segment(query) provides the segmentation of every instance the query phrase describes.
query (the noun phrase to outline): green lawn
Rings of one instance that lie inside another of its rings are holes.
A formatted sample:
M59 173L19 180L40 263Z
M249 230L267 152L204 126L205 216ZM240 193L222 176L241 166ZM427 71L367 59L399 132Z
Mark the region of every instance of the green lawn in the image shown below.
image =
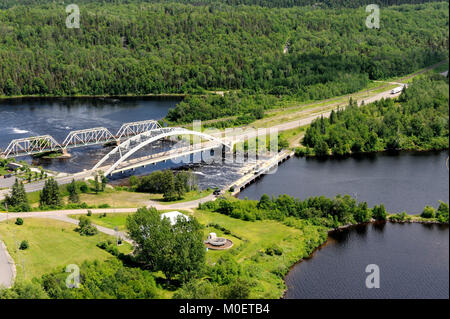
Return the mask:
M106 215L106 217L103 217L103 214L92 214L92 215L88 217L94 224L105 227L113 229L117 226L120 231L122 231L126 230L126 218L131 214L127 213L111 213ZM78 219L80 215L70 215L69 217L76 219Z
M205 190L201 191L192 191L188 192L184 195L182 199L173 201L165 201L163 197L163 194L151 194L149 195L151 200L156 201L163 205L168 205L172 204L179 203L187 202L200 199L208 196L213 193L213 190Z
M104 192L100 192L97 194L93 192L85 193L80 193L80 202L84 202L90 206L97 207L106 204L113 208L137 208L149 205L150 200L156 201L163 205L186 202L200 199L209 195L212 194L213 190L193 191L187 192L181 200L170 201L165 201L162 194L155 194L141 193L123 190L116 190L108 188ZM33 208L38 209L39 205L39 192L26 193L30 203ZM68 202L68 196L62 196L64 204ZM63 195L67 192L63 185L61 188Z
M22 226L15 225L12 221L0 223L0 237L7 247L9 252L16 263L17 273L17 280L30 280L34 277L39 277L46 273L53 271L58 267L64 267L69 264L76 264L80 265L84 260L104 260L108 258L115 258L110 254L95 246L98 242L112 237L102 233L92 236L82 236L78 233L74 231L75 225L59 221L49 219L25 218ZM17 250L17 241L28 240L30 247L26 250ZM131 247L127 242L120 246L120 251L127 253L131 251Z
M269 220L252 222L232 218L218 213L196 210L194 215L202 224L207 225L211 223L217 224L231 232L228 236L212 226L205 229L205 238L208 232L214 232L232 240L234 244L232 248L226 251L215 251L209 250L207 254L207 262L212 265L222 254L230 254L250 272L250 277L255 280L255 286L252 290L250 298L280 298L285 288L283 277L294 263L310 254L311 250L308 246L308 242L315 242L314 246L318 246L326 237L327 232L314 226L305 226L302 230L286 226L279 222ZM274 244L282 248L283 252L282 256L269 256L263 252Z

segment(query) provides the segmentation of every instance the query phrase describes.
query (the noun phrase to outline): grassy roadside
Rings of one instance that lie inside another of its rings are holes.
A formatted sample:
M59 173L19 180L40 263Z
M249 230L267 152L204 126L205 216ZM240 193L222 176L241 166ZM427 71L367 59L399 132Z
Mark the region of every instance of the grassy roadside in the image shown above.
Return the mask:
M94 192L83 193L79 194L80 199L80 203L86 203L91 208L137 208L149 205L151 200L156 201L160 204L167 205L186 202L200 199L212 194L213 190L193 191L186 193L182 199L173 201L165 201L162 194L151 194L134 192L120 189L120 190L108 188L103 192L96 193ZM37 192L27 193L28 198L32 208L39 210L39 191ZM68 195L64 189L62 189L63 203L68 204Z
M24 225L18 226L12 221L0 223L0 237L7 247L10 254L16 263L17 275L17 280L30 280L35 277L39 277L53 270L58 267L64 267L69 264L75 264L79 265L86 260L104 260L111 257L110 254L96 246L97 242L115 238L102 233L92 236L82 236L78 233L74 231L76 225L50 219L24 218ZM17 241L21 242L23 240L29 241L29 248L25 250L17 250ZM126 253L131 252L131 245L125 243L119 247L121 252Z
M163 196L163 194L150 194L149 198L153 201L155 201L163 205L168 205L180 203L188 202L200 199L208 196L212 194L214 190L208 189L207 190L197 191L192 191L188 192L184 195L182 199L173 201L166 201Z

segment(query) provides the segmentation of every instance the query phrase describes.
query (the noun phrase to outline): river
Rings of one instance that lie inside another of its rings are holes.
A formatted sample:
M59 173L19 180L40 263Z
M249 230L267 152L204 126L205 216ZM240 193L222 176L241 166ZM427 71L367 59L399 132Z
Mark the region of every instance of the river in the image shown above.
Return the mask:
M180 100L179 98L133 97L119 97L111 98L32 98L0 100L0 148L5 149L11 140L32 136L47 135L53 136L60 144L70 131L99 127L105 127L115 134L123 123L153 119L158 120L163 118L170 108L174 107ZM64 172L73 173L86 169L92 168L95 164L109 149L99 146L70 149L71 159L48 160L42 159L34 160L34 164L42 166L47 169ZM31 162L31 157L23 157L26 161Z

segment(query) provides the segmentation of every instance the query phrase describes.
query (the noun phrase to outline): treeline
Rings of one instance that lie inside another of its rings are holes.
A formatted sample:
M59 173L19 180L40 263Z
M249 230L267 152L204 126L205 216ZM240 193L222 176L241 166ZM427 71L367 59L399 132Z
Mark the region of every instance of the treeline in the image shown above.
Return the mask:
M387 150L433 150L448 149L449 143L449 79L437 74L432 76L422 77L414 81L407 89L403 91L398 100L389 99L383 100L364 106L358 107L355 101L351 101L347 107L336 112L332 111L329 118L322 118L315 120L307 130L303 142L306 148L296 150L298 155L314 154L318 156L336 155L340 156L360 152L371 152Z
M199 209L217 212L231 217L248 221L265 220L276 220L285 223L286 225L295 227L300 224L295 220L303 220L313 225L331 228L352 224L369 222L373 220L383 221L387 220L394 221L409 221L411 217L404 212L395 214L390 217L383 204L369 208L366 202L357 203L355 199L348 195L338 195L333 198L328 198L324 196L311 197L304 200L297 199L286 194L270 198L267 194L263 194L259 201L251 200L240 200L233 198L220 198L215 201L210 201L199 205ZM430 206L426 206L420 217L427 219L435 219L439 222L444 223L449 223L449 205L441 201L437 210Z
M378 79L406 74L446 58L448 49L448 2L385 8L383 12L380 30L365 28L366 13L364 9L334 9L312 10L302 7L287 8L241 7L223 5L191 5L176 3L152 3L132 2L128 4L105 3L80 3L81 25L80 29L68 29L65 24L66 16L64 5L56 3L33 6L16 6L1 12L0 18L0 95L78 95L172 93L196 93L208 90L241 90L278 95L294 95L303 100L320 99L357 91L366 86L369 79Z
M434 0L102 0L103 3L113 3L117 4L135 2L145 2L154 3L175 2L196 5L212 5L222 3L233 6L240 5L254 5L275 8L286 8L298 6L310 6L322 8L355 8L373 3L381 6L385 6L405 4L417 4L436 1ZM16 5L34 5L48 3L64 3L64 0L0 0L0 9L9 8ZM78 0L77 3L85 4L83 3L100 2L97 0Z
M289 222L289 218L296 218L306 220L315 225L336 228L343 225L368 222L373 218L377 220L385 220L388 215L383 205L375 206L370 209L365 201L358 203L355 199L348 195L343 196L339 195L332 199L323 196L317 197L313 197L303 200L297 199L286 194L270 198L268 195L264 194L259 201L220 198L215 201L210 201L199 205L199 209L214 211L235 218L250 221L270 219L270 220L285 221Z

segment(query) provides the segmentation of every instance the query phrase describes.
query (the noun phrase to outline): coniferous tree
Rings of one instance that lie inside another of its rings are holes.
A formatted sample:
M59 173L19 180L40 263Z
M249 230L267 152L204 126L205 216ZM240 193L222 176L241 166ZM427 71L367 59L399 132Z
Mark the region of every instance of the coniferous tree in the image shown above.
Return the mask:
M40 194L40 199L39 204L40 208L50 207L55 208L60 207L62 203L61 196L58 183L52 178L49 178L45 183L44 187Z
M67 186L67 189L69 193L69 201L72 203L78 203L79 201L79 195L77 187L74 178L71 183Z
M9 210L18 211L28 211L30 210L30 206L28 200L23 183L17 179L16 178L14 185L13 185L11 194L6 196L5 202L7 205Z

